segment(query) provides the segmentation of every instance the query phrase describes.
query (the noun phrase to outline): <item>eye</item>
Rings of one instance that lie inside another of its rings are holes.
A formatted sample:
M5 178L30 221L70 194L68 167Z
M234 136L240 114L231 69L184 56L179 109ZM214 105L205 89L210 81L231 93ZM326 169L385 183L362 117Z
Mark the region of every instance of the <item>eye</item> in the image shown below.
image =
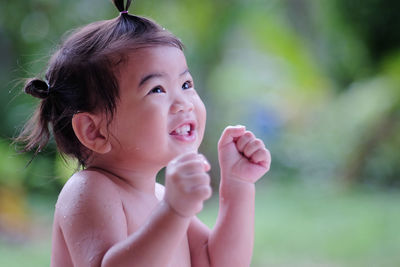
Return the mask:
M189 89L193 87L193 85L192 81L188 81L190 80L187 81L182 84L182 89L185 90Z
M150 90L148 94L152 94L165 93L165 91L162 87L158 86Z

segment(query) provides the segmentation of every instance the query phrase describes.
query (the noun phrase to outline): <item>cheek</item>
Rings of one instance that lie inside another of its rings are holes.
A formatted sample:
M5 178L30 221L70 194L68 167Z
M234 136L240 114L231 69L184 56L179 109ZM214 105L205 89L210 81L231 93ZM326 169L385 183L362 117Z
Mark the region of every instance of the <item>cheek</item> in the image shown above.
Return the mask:
M206 108L203 102L200 98L201 97L197 96L195 101L196 108L198 111L198 115L202 120L204 123L205 125L206 117Z
M199 124L199 129L201 130L200 135L201 133L201 138L203 137L206 123L206 109L204 103L200 100L202 99L198 98L198 102L196 106L197 116Z
M136 129L132 131L132 135L136 134L141 137L144 141L156 142L160 139L160 135L165 135L166 131L167 133L166 126L166 119L164 115L156 110L153 110L149 112L138 117L138 118L132 127Z
M140 147L145 147L149 145L154 143L155 146L160 139L160 134L165 132L165 117L162 112L158 109L154 107L150 106L139 109L132 110L123 114L119 114L120 116L118 120L115 128L116 134L119 138L121 143L125 148L130 149L133 147L137 148Z

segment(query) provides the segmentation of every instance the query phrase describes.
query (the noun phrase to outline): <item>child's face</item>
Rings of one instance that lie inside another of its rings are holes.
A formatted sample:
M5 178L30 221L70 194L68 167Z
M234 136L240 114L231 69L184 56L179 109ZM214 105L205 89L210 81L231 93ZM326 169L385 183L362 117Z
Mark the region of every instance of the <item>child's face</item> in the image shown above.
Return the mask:
M183 52L175 47L161 46L155 47L138 49L130 54L129 61L121 67L119 74L120 100L117 104L117 110L111 126L113 136L117 138L112 145L116 156L120 162L134 162L161 164L160 167L165 166L168 162L181 153L197 150L202 140L205 128L206 114L205 106L194 89L193 80L189 72Z

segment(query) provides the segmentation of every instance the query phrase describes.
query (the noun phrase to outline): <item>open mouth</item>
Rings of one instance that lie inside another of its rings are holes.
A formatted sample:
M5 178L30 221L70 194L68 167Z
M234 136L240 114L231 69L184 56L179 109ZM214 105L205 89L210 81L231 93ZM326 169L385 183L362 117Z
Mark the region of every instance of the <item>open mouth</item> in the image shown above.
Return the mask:
M193 123L186 123L173 130L170 134L170 135L179 136L192 136L194 132L194 128L195 128Z

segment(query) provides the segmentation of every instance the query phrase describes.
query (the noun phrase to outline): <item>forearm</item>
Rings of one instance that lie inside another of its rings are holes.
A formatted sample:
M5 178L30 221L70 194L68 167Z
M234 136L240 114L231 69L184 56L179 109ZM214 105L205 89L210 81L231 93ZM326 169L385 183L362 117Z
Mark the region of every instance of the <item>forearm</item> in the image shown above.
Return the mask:
M148 223L144 225L136 232L128 237L127 239L116 244L107 251L103 259L102 264L103 267L114 266L163 266L168 263L185 235L191 218L185 218L178 215L166 203L162 202L157 209L151 216Z
M254 184L234 179L230 179L221 175L220 196L220 204L219 213L215 227L210 236L208 249L210 258L211 266L216 266L220 267L227 266L238 266L248 267L251 261L254 237L254 208L255 188Z

